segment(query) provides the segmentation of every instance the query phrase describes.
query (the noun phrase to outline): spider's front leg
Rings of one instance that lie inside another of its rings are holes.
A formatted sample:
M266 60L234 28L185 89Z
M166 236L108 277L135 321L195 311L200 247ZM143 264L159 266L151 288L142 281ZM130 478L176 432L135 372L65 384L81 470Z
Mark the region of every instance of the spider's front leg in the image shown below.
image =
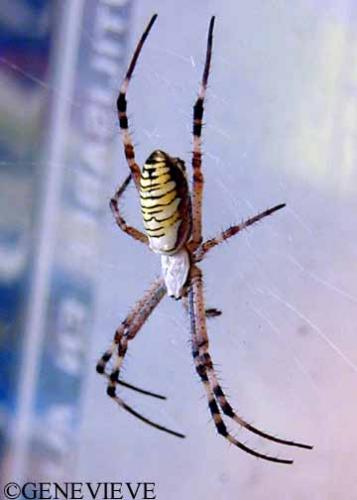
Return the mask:
M201 138L205 97L207 86L211 60L213 39L213 31L215 18L213 16L210 22L208 35L206 57L203 75L197 99L193 109L193 155L192 159L193 175L192 202L192 238L190 244L191 250L196 250L202 241L202 204L204 177L202 171L202 149Z
M163 279L160 278L155 281L148 291L132 310L116 331L112 345L102 356L96 365L97 372L105 376L108 380L107 394L121 407L142 421L158 429L181 438L185 436L184 435L154 422L140 414L126 403L117 393L117 385L120 384L143 393L162 399L166 398L154 393L138 388L120 380L120 370L127 351L129 341L135 338L137 333L166 293L166 288ZM114 357L113 365L109 374L105 371L107 364Z
M110 207L116 222L120 229L127 234L136 240L148 245L148 239L146 235L138 230L128 225L121 214L119 203L121 197L125 191L129 184L132 178L130 173L123 183L117 190L113 196L110 201Z
M132 139L129 130L129 126L127 114L127 101L126 96L130 81L136 65L137 61L146 39L158 15L153 15L138 43L121 86L117 100L117 109L122 138L124 149L124 153L131 173L124 182L122 186L117 190L110 202L110 207L113 213L115 219L119 227L126 233L135 239L143 243L148 244L148 240L147 236L138 230L126 224L124 219L120 212L119 203L119 199L125 190L132 177L138 191L140 187L140 181L141 175L140 168L136 162L135 157L135 151Z
M129 132L129 129L127 113L127 103L126 96L130 81L136 65L137 61L146 39L157 17L156 13L151 19L148 24L136 47L135 51L124 79L121 85L119 95L117 101L117 108L120 127L122 134L122 138L125 156L136 186L139 190L140 173L140 169L135 160L135 152L133 142Z

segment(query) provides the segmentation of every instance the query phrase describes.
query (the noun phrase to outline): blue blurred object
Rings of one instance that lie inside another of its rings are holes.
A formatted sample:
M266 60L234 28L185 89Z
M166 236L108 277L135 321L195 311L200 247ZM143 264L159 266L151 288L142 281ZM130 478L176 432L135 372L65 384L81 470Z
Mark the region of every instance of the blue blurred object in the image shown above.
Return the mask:
M26 325L25 320L27 311L33 273L33 263L36 238L36 220L40 206L36 201L40 193L41 152L44 145L44 132L46 124L42 114L47 104L48 96L46 86L53 36L53 26L49 22L53 4L49 1L15 1L5 2L0 11L0 174L0 362L1 369L0 392L1 461L5 460L9 452L8 448L10 427L17 408ZM43 86L39 86L38 81L43 82Z
M97 268L97 250L102 216L107 207L103 189L108 177L110 165L107 161L108 149L113 137L113 104L124 52L129 12L129 2L108 6L96 0L75 2L11 2L2 11L2 28L0 55L1 159L0 281L1 323L1 402L2 470L18 477L56 479L71 471L75 460L82 388L94 310Z

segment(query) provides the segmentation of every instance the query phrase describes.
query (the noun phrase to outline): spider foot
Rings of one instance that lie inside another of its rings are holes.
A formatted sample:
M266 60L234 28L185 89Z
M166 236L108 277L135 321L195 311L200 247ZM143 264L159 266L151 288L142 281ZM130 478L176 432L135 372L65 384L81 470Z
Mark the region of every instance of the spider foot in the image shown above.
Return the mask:
M122 386L130 389L142 394L150 396L158 399L165 400L167 399L167 397L163 395L150 391L140 388L122 380L118 380L118 384L122 385Z
M156 398L156 399L165 400L167 399L167 397L158 393L144 389L140 387L136 386L121 379L119 379L119 374L118 370L114 370L109 374L103 370L102 372L98 372L98 365L97 368L97 372L105 376L109 382L107 392L110 397L112 395L108 393L113 391L111 390L113 389L115 393L115 385L118 384L122 386L132 390L136 392Z
M216 308L207 308L205 311L206 318L213 318L221 315L222 313L222 311Z
M118 405L129 413L137 418L143 422L161 431L175 436L181 438L185 438L185 435L179 432L173 430L149 419L135 410L135 409L130 406L121 398L116 394L116 388L115 383L110 375L106 374L109 381L107 389L107 393L109 397L115 401ZM163 396L140 389L125 382L118 380L116 383L123 385L127 387L138 391L139 392L163 399L165 399Z
M289 459L285 459L261 453L247 446L231 434L228 430L220 412L216 400L213 398L208 400L208 404L217 432L220 435L232 444L242 450L253 456L269 461L282 464L292 464L293 460Z
M216 398L217 398L217 402L223 413L225 415L230 418L234 421L240 426L257 435L268 440L281 444L305 449L313 449L313 446L302 443L280 438L274 435L267 433L248 423L247 421L237 414L228 401L226 396L217 380L215 375L211 371L211 379L213 379L213 392ZM205 359L210 363L212 362L210 356Z

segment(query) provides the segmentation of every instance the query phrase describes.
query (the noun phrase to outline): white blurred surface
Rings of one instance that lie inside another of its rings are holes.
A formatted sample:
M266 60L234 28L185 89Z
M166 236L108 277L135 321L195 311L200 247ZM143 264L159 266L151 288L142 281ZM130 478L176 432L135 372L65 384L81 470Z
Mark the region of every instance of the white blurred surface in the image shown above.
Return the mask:
M143 51L128 94L130 122L140 163L157 147L190 163L192 108L202 71L209 18L215 13L214 53L205 113L204 146L204 169L205 177L204 214L205 236L210 236L234 222L277 203L287 202L287 208L211 253L204 265L207 306L223 309L222 317L209 321L211 351L232 403L245 418L270 433L314 444L313 452L278 446L240 431L237 435L259 451L296 459L294 466L281 466L251 458L216 435L191 358L188 321L180 304L166 298L131 345L124 372L127 380L170 396L167 402L152 401L128 392L126 398L146 415L187 434L183 441L159 433L120 411L106 395L105 383L93 370L98 356L109 346L114 330L159 271L159 258L118 231L107 209L101 252L99 299L95 337L89 359L78 476L90 481L156 481L158 498L171 500L228 498L316 500L357 498L356 457L357 312L356 257L356 55L356 14L353 2L217 1L138 2L134 11L130 54L151 14L157 11L160 15ZM108 201L117 184L128 173L119 139L113 145L114 175L107 194ZM140 224L137 201L132 187L126 199L126 217Z

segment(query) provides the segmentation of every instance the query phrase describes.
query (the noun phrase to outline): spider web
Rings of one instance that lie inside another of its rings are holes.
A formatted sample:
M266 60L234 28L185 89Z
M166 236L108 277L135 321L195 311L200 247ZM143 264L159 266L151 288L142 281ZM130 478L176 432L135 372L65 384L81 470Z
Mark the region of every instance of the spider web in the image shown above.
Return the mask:
M205 110L204 149L204 230L207 237L259 211L282 201L288 208L213 251L203 265L207 306L223 309L222 317L208 321L212 352L221 379L235 407L262 429L316 444L316 452L295 452L296 463L293 478L280 468L253 461L215 437L190 357L188 326L180 304L165 300L130 347L123 374L130 381L170 396L169 402L154 402L126 392L128 401L147 415L189 435L184 444L160 436L121 413L106 400L104 384L92 371L98 355L106 348L118 323L160 270L158 259L117 231L106 204L115 187L126 174L114 109L102 126L107 138L106 169L94 173L101 179L99 186L82 176L75 152L85 153L80 135L63 138L55 192L57 217L47 255L52 271L60 274L62 263L72 261L68 280L83 274L91 285L88 291L80 284L61 309L53 301L45 304L37 321L49 314L67 346L63 360L67 370L78 370L77 397L83 393L83 411L71 413L62 401L48 433L48 441L63 449L63 458L70 455L68 443L80 441L79 476L108 481L118 476L118 461L124 477L153 478L169 498L216 498L218 494L233 495L238 486L243 498L284 497L287 486L297 498L343 497L353 492L356 406L350 401L356 382L357 359L355 325L357 298L355 267L356 154L355 137L356 35L352 2L328 3L298 1L293 7L282 2L226 2L224 9L214 0L193 6L185 1L160 5L159 20L145 47L128 94L130 123L140 164L157 147L190 163L192 107L202 70L207 25L212 12L217 14L213 61ZM24 254L13 252L10 239L4 242L2 278L7 285L13 278L11 271L30 259L35 263L41 228L36 220L20 217L29 201L37 218L44 206L36 191L16 183L16 162L3 153L0 164L5 176L2 216L6 229L24 223L31 238L21 241ZM43 103L32 103L45 113L44 95L53 103L60 98L75 131L86 103L78 88L64 93L59 82L1 57L0 66L10 79L17 74L36 88ZM81 217L73 227L58 214L61 198L78 181L86 202L99 212L95 229ZM157 7L149 2L122 19L130 34L121 50L131 50L147 19ZM52 164L44 153L21 156L22 169L33 169L38 192L43 193ZM37 363L32 367L33 386L27 397L27 411L34 415L38 430L46 420L37 398L46 392L46 382L39 383ZM83 53L88 55L99 41L87 27L89 12L99 14L93 1L80 28ZM131 186L125 199L125 216L140 227L136 194ZM269 447L261 440L239 432L238 436L260 450L289 456L290 449ZM64 254L58 244L62 237L73 238L72 253ZM75 65L75 78L86 86L87 68ZM47 367L41 336L36 359ZM5 209L16 196L21 202L11 214ZM0 86L6 103L8 81L3 78ZM202 455L209 473L202 478ZM72 419L83 421L81 434ZM183 485L178 480L178 471L187 479ZM13 103L8 112L21 114ZM56 286L67 287L61 277ZM45 289L47 301L53 289Z

